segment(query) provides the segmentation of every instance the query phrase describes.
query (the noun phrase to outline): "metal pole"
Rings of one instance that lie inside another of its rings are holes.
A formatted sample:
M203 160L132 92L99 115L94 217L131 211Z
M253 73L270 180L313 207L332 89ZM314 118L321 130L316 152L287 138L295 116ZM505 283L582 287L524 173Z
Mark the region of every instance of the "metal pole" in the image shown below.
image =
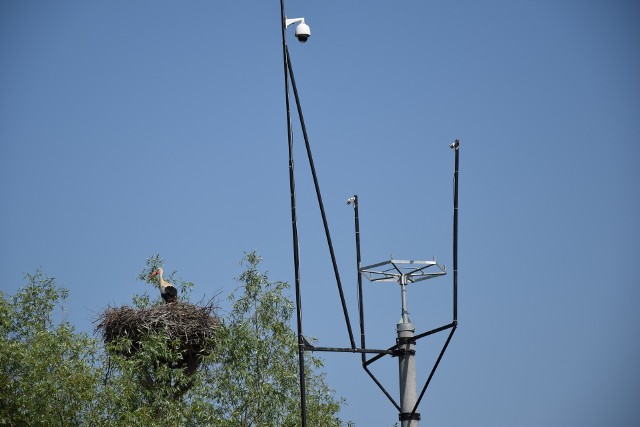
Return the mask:
M402 317L400 321L397 325L397 337L399 368L400 396L400 410L399 419L401 422L401 427L418 427L418 422L420 419L420 414L414 412L417 400L416 387L415 346L415 341L414 337L415 327L413 323L409 320L406 304L406 277L403 273L401 277Z
M285 93L287 124L289 161L289 174L292 228L292 235L295 278L296 309L298 340L299 360L299 374L301 405L301 426L307 427L306 414L306 397L304 357L304 343L302 327L302 316L300 282L299 249L299 243L297 225L294 166L293 151L293 137L291 119L289 88L288 51L286 43L286 19L284 9L284 0L280 0L281 12L281 24L283 55L283 60L285 87Z
M365 336L364 319L363 291L362 286L362 275L360 271L361 267L360 233L359 226L359 219L358 196L354 194L353 198L354 214L355 238L356 246L357 268L358 299L360 329L361 335L361 348L364 349L366 348ZM367 361L364 352L362 355L362 359L363 367L366 362Z
M455 151L454 182L454 202L453 225L453 322L457 324L457 284L458 262L458 182L459 160L459 140L456 140L451 146Z
M458 183L459 161L459 149L460 143L457 139L449 147L455 150L454 177L454 197L453 228L453 322L449 325L444 326L422 334L417 335L418 339L436 332L449 328L451 329L446 341L432 369L426 382L423 387L413 410L415 412L427 389L444 354L457 327L457 281L458 259Z

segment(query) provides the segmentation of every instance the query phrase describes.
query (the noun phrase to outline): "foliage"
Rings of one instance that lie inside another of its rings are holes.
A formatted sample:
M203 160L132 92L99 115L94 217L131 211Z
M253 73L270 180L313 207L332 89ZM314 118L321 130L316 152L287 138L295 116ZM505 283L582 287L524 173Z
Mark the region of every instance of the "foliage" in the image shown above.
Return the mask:
M218 343L228 351L221 353L213 379L218 384L214 398L227 426L300 426L298 371L298 348L296 335L290 326L294 305L284 294L290 285L284 282L270 282L266 273L258 272L259 256L254 253L248 253L242 263L246 270L237 278L242 285L229 297L233 308L226 320L226 324ZM326 426L341 425L337 415L341 404L333 398L333 393L326 384L323 375L314 371L323 366L320 359L307 355L306 359L309 366L307 373L307 415L309 426Z
M242 264L245 270L238 278L240 285L230 296L231 310L222 320L215 338L216 352L202 355L202 363L195 373L179 368L180 364L165 361L179 361L182 356L180 342L159 331L150 332L140 340L135 354L126 354L132 343L126 337L103 346L95 339L77 331L67 322L54 322L57 313L69 293L40 271L26 277L28 283L13 296L0 294L0 425L190 426L209 425L236 427L263 426L299 426L300 422L296 333L290 327L294 304L284 295L289 286L283 282L271 282L266 274L258 270L260 259L254 252L245 256ZM321 373L322 362L307 354L307 417L310 426L340 426L337 414L342 403L334 398ZM133 297L134 307L152 307L161 303L158 293L154 299L147 292ZM181 296L187 299L193 284L182 280L174 272L167 277L181 290ZM149 259L139 278L146 281L150 272L162 264L162 258L156 256Z
M77 425L90 409L95 386L99 378L99 370L94 367L98 351L97 342L85 334L75 332L73 326L66 322L54 323L54 310L66 300L69 291L56 287L54 279L39 271L32 275L26 275L27 285L12 296L7 296L0 291L0 357L0 425Z
M179 340L167 340L165 335L158 333L151 333L142 340L140 348L132 358L123 356L122 348L130 348L130 344L123 341L109 344L104 381L99 387L94 409L87 419L88 424L121 426L140 425L184 426L210 424L211 405L205 405L207 399L191 388L191 382L198 378L190 376L180 369L173 369L163 360L176 360L182 357ZM193 406L196 401L200 406Z

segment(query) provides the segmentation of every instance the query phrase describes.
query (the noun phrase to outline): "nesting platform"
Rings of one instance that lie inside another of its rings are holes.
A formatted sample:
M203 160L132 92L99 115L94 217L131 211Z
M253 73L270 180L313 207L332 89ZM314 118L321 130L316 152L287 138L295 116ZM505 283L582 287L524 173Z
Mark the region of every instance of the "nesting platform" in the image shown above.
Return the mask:
M161 332L165 334L169 340L179 340L182 358L178 360L164 361L173 368L185 368L186 373L193 374L200 364L201 356L215 351L214 335L216 330L220 325L220 321L215 312L216 308L211 302L202 306L181 302L157 305L149 308L115 307L110 307L100 314L97 320L96 330L100 332L104 340L107 344L115 342L120 339L128 339L131 344L127 347L118 349L118 353L126 357L133 357L139 349L144 338L152 334Z

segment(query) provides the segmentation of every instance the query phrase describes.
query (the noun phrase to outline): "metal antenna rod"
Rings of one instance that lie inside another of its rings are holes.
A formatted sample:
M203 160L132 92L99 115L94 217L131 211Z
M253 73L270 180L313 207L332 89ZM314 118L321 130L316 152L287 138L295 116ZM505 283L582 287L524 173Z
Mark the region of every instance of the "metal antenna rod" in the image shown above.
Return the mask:
M453 319L454 323L457 323L457 284L458 262L458 183L459 161L459 148L460 144L459 140L455 140L455 142L449 146L455 150L454 182L454 201L453 224Z
M291 120L289 88L289 79L288 66L289 58L285 35L286 29L286 19L284 9L284 0L280 0L281 12L281 26L283 53L283 61L285 85L285 94L288 138L289 166L289 175L293 249L295 277L296 308L298 341L300 394L301 398L301 423L302 427L307 427L306 412L306 399L304 351L304 341L302 327L299 252L299 242L297 226L295 187L294 163L293 154L293 136Z
M457 277L458 255L458 183L459 161L459 149L460 143L458 139L449 146L455 150L454 175L454 192L453 231L453 323L444 327L446 328L451 326L451 330L443 347L417 400L413 410L412 415L416 412L417 408L423 397L444 354L457 327Z
M361 250L360 241L359 218L358 196L354 195L348 202L353 204L354 210L355 239L356 245L357 269L358 300L359 316L361 339L361 348L366 349L364 321L364 308L362 284L362 276L360 272L361 266ZM363 366L366 368L365 364L366 362L366 354L361 353Z

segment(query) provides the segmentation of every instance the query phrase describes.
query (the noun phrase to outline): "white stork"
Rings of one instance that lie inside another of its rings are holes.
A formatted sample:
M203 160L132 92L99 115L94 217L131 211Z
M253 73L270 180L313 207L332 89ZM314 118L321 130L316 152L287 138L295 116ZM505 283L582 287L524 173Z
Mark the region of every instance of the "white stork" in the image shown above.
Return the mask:
M157 268L154 272L149 275L149 279L151 279L157 275L159 275L159 284L161 296L166 303L170 303L177 302L177 295L178 293L176 287L163 279L163 268Z

